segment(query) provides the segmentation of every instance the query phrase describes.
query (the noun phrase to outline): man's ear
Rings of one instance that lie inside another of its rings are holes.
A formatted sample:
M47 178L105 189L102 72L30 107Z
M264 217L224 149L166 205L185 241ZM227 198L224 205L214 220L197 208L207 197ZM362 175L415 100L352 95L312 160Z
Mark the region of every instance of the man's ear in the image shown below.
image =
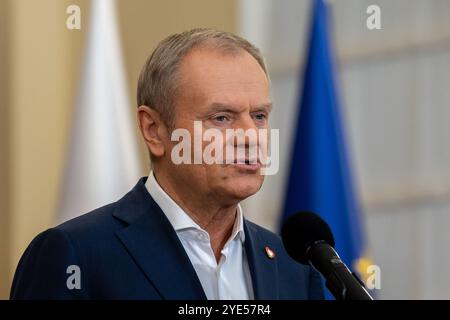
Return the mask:
M161 118L158 112L145 105L140 105L137 110L137 117L139 125L140 130L147 146L152 155L156 157L162 157L166 152L165 148L164 141L167 137L168 133L167 128Z

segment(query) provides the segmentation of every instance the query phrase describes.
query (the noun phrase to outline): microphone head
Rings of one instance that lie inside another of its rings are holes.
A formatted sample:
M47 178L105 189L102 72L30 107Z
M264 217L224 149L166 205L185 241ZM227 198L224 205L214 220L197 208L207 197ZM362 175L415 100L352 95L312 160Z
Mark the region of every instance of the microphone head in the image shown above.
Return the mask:
M324 241L331 246L334 247L335 243L332 232L328 224L318 215L312 212L300 212L288 217L282 226L281 235L285 249L293 259L303 264L309 264L307 257L306 258L307 251L311 244L317 241Z

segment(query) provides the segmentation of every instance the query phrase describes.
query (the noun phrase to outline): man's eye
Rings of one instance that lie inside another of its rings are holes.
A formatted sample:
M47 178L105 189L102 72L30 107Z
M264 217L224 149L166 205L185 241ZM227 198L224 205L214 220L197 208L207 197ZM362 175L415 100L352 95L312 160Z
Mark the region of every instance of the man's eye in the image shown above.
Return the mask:
M268 117L263 113L258 113L260 114L256 114L255 117L257 120L264 120Z
M228 118L226 116L222 115L220 116L213 117L215 118L213 119L219 122L224 122L228 120Z

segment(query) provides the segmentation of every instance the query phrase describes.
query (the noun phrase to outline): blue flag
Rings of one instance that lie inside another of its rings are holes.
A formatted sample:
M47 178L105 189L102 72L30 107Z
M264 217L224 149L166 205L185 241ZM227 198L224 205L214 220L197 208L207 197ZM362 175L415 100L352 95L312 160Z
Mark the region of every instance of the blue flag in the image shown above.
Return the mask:
M340 104L335 81L335 72L333 60L333 52L329 34L328 15L326 4L321 0L316 0L314 4L311 31L299 113L294 140L292 157L282 220L292 214L302 211L311 211L320 215L330 226L335 237L336 249L344 262L354 271L364 278L366 274L366 268L370 263L366 256L367 252L366 243L362 228L359 208L352 182L349 160L346 148Z

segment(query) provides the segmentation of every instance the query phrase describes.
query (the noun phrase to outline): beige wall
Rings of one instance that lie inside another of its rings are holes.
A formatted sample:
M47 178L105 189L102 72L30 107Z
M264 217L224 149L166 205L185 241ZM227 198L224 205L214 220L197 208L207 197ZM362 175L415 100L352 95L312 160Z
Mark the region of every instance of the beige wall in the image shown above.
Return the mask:
M6 279L9 272L8 267L10 247L9 246L9 191L8 187L9 183L9 154L8 150L9 142L8 109L8 69L7 61L8 59L8 34L6 28L8 24L8 3L4 1L0 1L0 49L0 77L0 297L4 297L9 285Z
M24 0L0 0L0 114L0 246L0 298L7 298L12 277L19 258L28 244L36 234L54 225L55 212L58 198L72 108L78 85L79 69L89 12L89 1L47 0L32 1ZM232 31L237 29L237 1L221 0L164 1L120 0L118 8L125 60L129 81L131 104L135 104L136 79L141 66L152 49L162 37L176 31L199 26L210 26ZM82 12L82 30L66 30L65 23L67 16L65 9L70 4L80 5ZM145 151L142 147L142 158L144 163Z
M65 9L69 1L50 0L32 1L2 1L7 10L3 11L8 17L6 29L7 46L2 49L7 55L6 63L8 70L5 80L7 87L1 101L6 104L6 116L3 121L8 124L1 137L6 137L6 147L7 163L3 168L8 176L6 188L8 196L4 205L8 208L5 227L8 236L8 245L6 257L2 262L3 268L8 271L1 273L1 297L6 297L9 290L11 277L20 256L33 236L52 225L64 155L64 149L77 75L78 58L81 48L82 36L80 32L69 33L65 26L66 13Z

